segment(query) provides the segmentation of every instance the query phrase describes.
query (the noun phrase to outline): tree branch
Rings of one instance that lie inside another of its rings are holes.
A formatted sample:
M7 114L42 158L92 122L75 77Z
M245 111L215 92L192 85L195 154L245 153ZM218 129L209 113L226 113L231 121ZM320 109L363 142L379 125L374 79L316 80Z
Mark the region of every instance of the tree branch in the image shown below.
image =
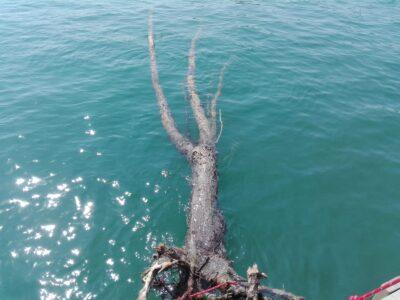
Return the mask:
M145 300L147 299L147 295L151 287L152 282L154 278L155 278L157 274L167 269L176 264L177 264L177 260L174 260L170 261L164 261L160 262L158 261L154 262L150 268L144 272L143 280L144 284L141 290L139 291L138 300Z
M217 101L220 95L221 95L223 84L224 73L228 65L228 61L227 63L225 63L221 69L219 77L219 80L216 93L214 95L213 99L211 100L210 113L211 121L210 119L211 134L215 140L216 136L217 121L216 117L217 115L216 111Z
M219 112L219 116L220 126L220 130L218 136L215 140L215 144L217 144L220 138L222 133L223 127L222 114L220 109Z
M198 31L192 40L191 45L189 52L188 66L187 81L190 103L199 129L200 135L200 142L208 142L211 138L209 124L208 120L205 115L203 107L202 107L200 99L196 91L195 80L195 66L196 68L195 59L195 49L196 41L198 37L200 31Z
M167 100L165 96L162 88L159 82L159 79L157 66L153 30L152 17L150 14L148 22L148 39L150 58L151 71L152 81L153 87L155 91L160 111L162 124L166 131L169 137L178 150L185 155L191 152L193 148L193 144L185 137L180 133L175 124L175 122L170 111Z

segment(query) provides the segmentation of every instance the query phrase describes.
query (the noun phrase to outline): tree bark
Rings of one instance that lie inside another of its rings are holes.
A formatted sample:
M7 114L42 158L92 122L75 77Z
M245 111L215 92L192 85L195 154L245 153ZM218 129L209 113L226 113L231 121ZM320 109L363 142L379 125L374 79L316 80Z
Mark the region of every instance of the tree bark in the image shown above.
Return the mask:
M175 286L172 292L168 290L172 298L191 299L197 295L212 297L212 293L219 292L219 299L237 298L258 299L268 299L272 297L280 299L303 299L286 291L260 286L259 280L267 275L259 272L256 265L249 267L247 280L237 274L227 258L224 243L225 226L224 219L217 203L218 187L217 157L216 144L216 130L217 126L216 113L217 100L221 93L223 73L222 69L217 90L211 104L210 119L207 118L195 87L195 44L198 34L193 39L189 52L187 83L190 103L200 134L199 142L195 144L180 133L176 126L161 86L159 82L154 43L152 20L150 15L149 22L149 37L148 35L152 81L160 111L161 121L171 141L186 158L191 167L191 189L190 208L187 219L188 228L183 249L161 245L157 247L155 258L150 268L146 270L143 276L144 285L139 294L139 299L143 300L152 286L156 286L157 276L170 269L175 268L180 272L179 281Z

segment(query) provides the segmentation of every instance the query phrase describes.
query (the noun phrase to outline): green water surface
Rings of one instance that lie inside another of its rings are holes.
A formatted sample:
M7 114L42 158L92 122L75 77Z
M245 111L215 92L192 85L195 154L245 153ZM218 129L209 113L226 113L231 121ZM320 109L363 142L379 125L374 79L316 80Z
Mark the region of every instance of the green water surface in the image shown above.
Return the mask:
M152 9L161 80L179 126L183 133L196 137L196 127L184 95L188 48L196 30L202 29L197 50L197 72L198 88L205 105L215 91L220 68L229 61L219 106L222 112L223 130L219 143L220 205L227 221L226 246L235 267L242 275L253 262L270 275L267 284L279 288L283 287L308 299L343 299L352 294L361 294L400 273L400 5L397 1L121 1L1 0L0 8L0 299L134 299L141 285L140 274L149 262L153 246L161 242L183 245L190 172L186 162L169 142L160 121L150 78L147 45L147 15Z

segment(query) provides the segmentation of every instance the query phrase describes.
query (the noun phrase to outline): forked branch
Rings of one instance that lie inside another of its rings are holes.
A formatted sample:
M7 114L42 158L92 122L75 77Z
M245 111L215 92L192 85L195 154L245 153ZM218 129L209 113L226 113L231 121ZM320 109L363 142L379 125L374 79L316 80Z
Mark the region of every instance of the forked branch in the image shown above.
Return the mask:
M160 111L162 123L171 140L180 151L186 155L192 170L191 181L192 194L189 202L190 208L188 216L188 228L184 249L173 248L162 245L156 248L157 254L154 261L143 277L144 285L139 294L139 299L144 300L152 287L166 290L172 298L190 299L200 296L207 297L213 295L219 299L268 299L272 298L298 300L302 298L282 290L273 289L259 285L261 279L264 275L254 266L248 270L248 280L241 277L236 273L226 255L223 239L225 232L225 222L217 204L218 182L217 159L217 153L215 145L219 139L216 135L217 120L216 107L218 98L221 93L225 64L221 71L217 90L211 102L210 121L206 116L199 97L196 90L194 74L195 70L195 45L198 34L193 38L189 54L189 62L187 80L190 102L200 133L200 141L195 145L178 131L159 81L155 51L151 16L149 22L149 36L148 34L152 81ZM167 270L172 271L178 271L178 282L164 283L176 277L165 274Z
M184 136L180 133L175 124L175 122L170 111L167 100L165 96L162 88L159 82L158 70L157 65L155 49L152 19L150 14L148 24L148 40L150 57L151 73L153 87L155 91L160 111L162 123L169 137L173 143L178 149L181 153L186 154L190 153L193 148L193 144Z

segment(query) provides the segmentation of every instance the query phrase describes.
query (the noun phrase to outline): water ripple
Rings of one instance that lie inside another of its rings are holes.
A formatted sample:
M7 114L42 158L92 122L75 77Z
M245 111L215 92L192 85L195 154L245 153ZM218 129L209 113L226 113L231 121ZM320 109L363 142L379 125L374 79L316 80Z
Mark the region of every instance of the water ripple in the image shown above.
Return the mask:
M171 145L162 128L150 81L146 35L148 9L153 9L161 80L178 125L187 134L196 137L196 130L184 93L188 46L198 27L204 28L198 43L196 79L202 100L214 94L220 67L230 61L220 102L224 127L219 145L220 203L228 223L227 248L238 269L244 272L246 267L256 261L268 271L271 285L288 289L312 299L339 299L371 288L397 274L399 241L396 229L399 210L398 177L400 173L399 100L400 41L399 4L395 1L334 2L270 1L164 2L160 3L115 1L98 3L77 1L61 2L6 1L2 2L0 31L2 38L0 50L0 177L0 244L4 246L0 259L0 299L120 299L134 297L141 285L140 274L151 258L154 246L160 242L177 245L184 243L189 173L188 166Z

